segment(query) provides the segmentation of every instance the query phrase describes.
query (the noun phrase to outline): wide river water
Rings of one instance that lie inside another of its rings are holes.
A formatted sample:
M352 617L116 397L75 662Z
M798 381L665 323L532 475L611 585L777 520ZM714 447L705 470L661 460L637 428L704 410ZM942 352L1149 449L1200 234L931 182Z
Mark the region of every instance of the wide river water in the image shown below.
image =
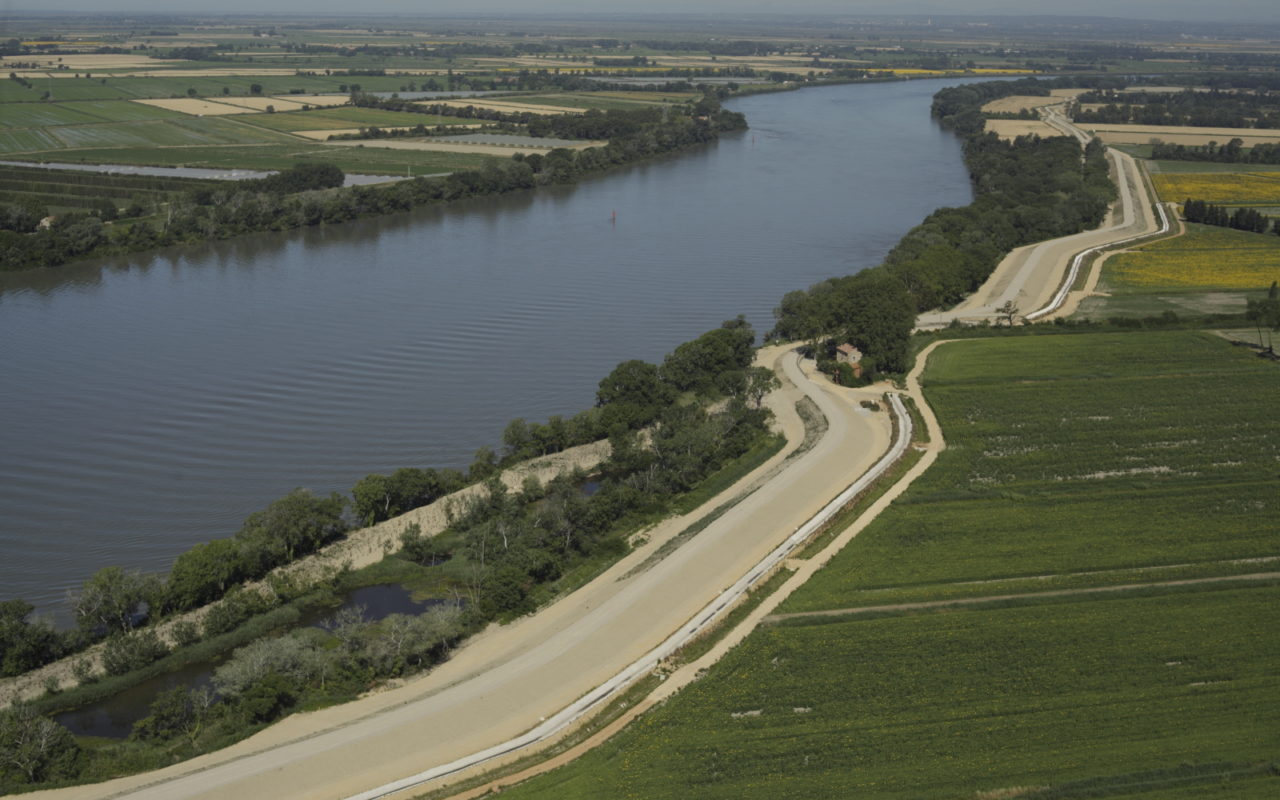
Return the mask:
M65 595L102 565L166 571L174 557L197 542L234 533L246 515L297 486L346 492L364 474L407 466L466 466L479 445L498 445L507 420L573 413L592 404L597 382L623 359L659 360L676 345L741 312L764 334L783 293L877 264L901 235L936 207L968 203L970 190L957 139L930 121L930 97L949 79L818 88L737 99L729 106L746 114L752 129L709 146L563 187L325 228L262 236L0 278L0 600L20 596L65 619Z

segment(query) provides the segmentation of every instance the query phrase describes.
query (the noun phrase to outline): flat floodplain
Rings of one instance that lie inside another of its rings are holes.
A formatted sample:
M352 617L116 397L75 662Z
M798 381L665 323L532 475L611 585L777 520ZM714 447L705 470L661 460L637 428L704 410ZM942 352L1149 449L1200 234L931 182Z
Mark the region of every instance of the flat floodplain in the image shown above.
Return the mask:
M930 359L923 381L949 446L917 483L779 610L809 613L768 622L701 679L577 762L504 793L503 797L792 798L852 796L897 798L1194 796L1211 787L1231 797L1272 797L1278 783L1266 766L1276 758L1280 649L1265 631L1280 610L1280 581L1256 576L1278 570L1280 503L1276 493L1280 429L1268 399L1280 395L1280 368L1207 334L1176 332L987 339L941 345ZM884 603L1025 595L946 608L888 609ZM1170 579L1233 575L1222 582L1181 584ZM1056 598L1029 594L1064 587L1082 591ZM840 613L864 606L882 606L877 613ZM1133 590L1092 591L1136 584Z

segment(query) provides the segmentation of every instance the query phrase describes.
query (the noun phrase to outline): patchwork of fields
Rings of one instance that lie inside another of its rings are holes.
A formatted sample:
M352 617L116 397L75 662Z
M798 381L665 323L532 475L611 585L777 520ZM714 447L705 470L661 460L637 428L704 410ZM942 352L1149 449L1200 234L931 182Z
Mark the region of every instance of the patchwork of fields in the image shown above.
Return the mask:
M1274 491L1280 467L1280 425L1266 400L1280 395L1280 369L1205 333L1144 333L986 339L943 345L925 373L926 393L938 413L949 447L905 495L784 604L787 612L818 612L874 606L878 611L784 618L755 632L704 677L575 763L502 793L513 798L1059 797L1194 796L1210 787L1233 797L1273 796L1280 682L1274 638L1258 635L1280 611L1280 580L1256 575L1280 571L1280 501ZM886 609L891 601L1023 596L944 609ZM1048 588L1077 588L1081 593L1055 598L1029 595ZM1220 575L1221 582L1176 585L1172 580ZM1133 591L1088 591L1133 584Z

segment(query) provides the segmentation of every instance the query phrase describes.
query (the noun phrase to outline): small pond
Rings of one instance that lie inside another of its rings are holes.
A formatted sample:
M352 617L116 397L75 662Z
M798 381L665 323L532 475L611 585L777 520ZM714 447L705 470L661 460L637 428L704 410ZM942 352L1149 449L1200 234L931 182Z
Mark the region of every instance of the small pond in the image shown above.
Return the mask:
M150 706L161 692L180 686L195 689L211 684L215 669L229 657L228 653L212 660L194 663L175 671L154 677L93 705L57 714L54 719L76 735L115 738L126 738L136 721L148 715ZM363 607L366 621L377 621L393 614L419 614L431 606L450 601L429 599L420 602L414 600L411 592L398 585L375 585L354 590L342 597L342 604L336 608L319 608L304 612L298 626L318 626L342 609Z

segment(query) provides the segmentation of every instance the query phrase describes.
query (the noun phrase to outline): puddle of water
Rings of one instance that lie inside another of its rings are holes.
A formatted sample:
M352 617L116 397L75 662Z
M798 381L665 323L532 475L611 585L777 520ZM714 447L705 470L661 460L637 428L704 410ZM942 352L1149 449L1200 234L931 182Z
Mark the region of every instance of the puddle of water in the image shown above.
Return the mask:
M178 686L194 689L211 684L214 672L231 654L227 653L213 660L195 663L145 681L95 704L56 715L54 719L76 735L123 739L128 736L135 722L147 716L151 705L160 693ZM439 599L414 600L410 591L395 584L364 587L347 593L340 607L314 609L303 614L297 626L319 626L342 609L362 607L365 621L378 621L392 614L419 614L432 606L451 602Z

